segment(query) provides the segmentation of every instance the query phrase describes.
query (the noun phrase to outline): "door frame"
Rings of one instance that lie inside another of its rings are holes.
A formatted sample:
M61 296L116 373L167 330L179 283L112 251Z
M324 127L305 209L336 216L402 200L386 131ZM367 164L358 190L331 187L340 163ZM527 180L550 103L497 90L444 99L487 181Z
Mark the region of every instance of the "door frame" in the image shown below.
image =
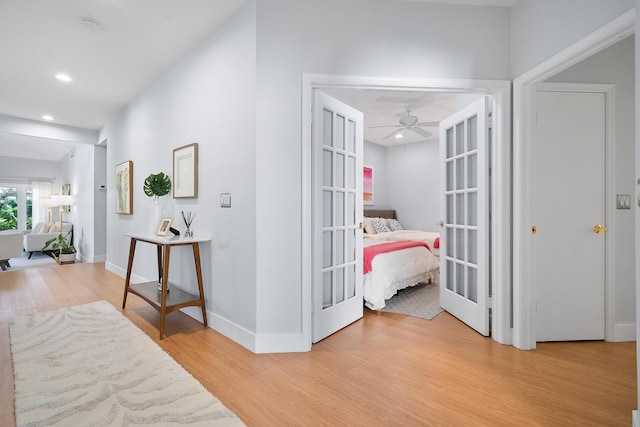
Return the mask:
M303 347L307 350L311 350L312 330L312 226L311 222L312 194L312 160L311 156L313 91L317 89L337 87L359 89L421 91L475 93L491 96L494 102L493 117L494 133L492 183L492 217L494 225L491 232L494 254L491 265L493 282L492 287L492 306L491 327L493 339L503 344L512 344L511 230L511 146L510 142L511 128L511 82L506 80L425 79L418 80L382 78L359 76L303 73L302 78L302 113L301 158L302 180L301 184L302 206L301 230L302 238L301 256L302 312L302 331Z
M535 321L536 313L535 307L536 301L535 272L530 257L535 253L529 229L531 225L532 193L534 162L531 145L535 140L536 109L535 100L536 89L539 83L625 38L635 33L635 10L630 10L517 78L513 81L513 279L513 299L514 303L513 334L513 345L520 349L536 349ZM614 291L607 288L608 303L612 306L605 306L606 313L605 340L612 337L614 313L613 299L608 293ZM607 197L613 197L612 189L607 186ZM613 204L608 201L607 214L610 220L609 207ZM607 281L612 280L607 272ZM610 166L607 162L607 167L610 173ZM607 265L607 271L613 270ZM613 184L611 179L608 184Z

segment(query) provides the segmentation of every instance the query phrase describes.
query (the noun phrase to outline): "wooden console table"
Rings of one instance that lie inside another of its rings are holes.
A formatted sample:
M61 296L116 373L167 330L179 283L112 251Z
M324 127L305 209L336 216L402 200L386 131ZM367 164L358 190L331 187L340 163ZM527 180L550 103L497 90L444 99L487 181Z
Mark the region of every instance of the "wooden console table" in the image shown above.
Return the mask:
M143 233L125 234L131 238L129 255L122 308L125 308L128 293L134 294L142 298L155 308L160 311L160 341L164 336L165 318L167 314L184 307L191 306L198 306L202 308L203 323L206 328L207 323L200 257L199 243L210 241L210 238L196 236L192 238L176 237L166 237ZM170 260L170 247L192 245L199 292L199 296L188 293L174 286L168 292L169 286L168 275ZM137 241L156 245L157 249L158 275L158 281L135 284L130 283L132 268ZM158 289L158 285L161 281L161 290Z

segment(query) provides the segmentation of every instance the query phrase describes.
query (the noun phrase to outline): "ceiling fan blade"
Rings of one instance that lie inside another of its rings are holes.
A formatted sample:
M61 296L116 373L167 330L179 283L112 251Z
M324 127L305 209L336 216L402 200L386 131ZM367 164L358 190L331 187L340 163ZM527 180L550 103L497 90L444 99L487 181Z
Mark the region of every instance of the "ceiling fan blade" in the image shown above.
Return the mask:
M395 136L396 135L400 132L402 131L400 130L394 130L394 131L390 133L381 139L388 139Z
M408 128L417 134L425 138L428 138L433 135L432 133L425 130L421 128L414 127L410 127L412 128Z
M383 125L381 126L370 126L367 128L388 128L392 127L397 128L402 128L402 126L400 125Z
M414 126L425 127L435 127L439 125L439 122L433 121L431 122L421 122L414 125Z

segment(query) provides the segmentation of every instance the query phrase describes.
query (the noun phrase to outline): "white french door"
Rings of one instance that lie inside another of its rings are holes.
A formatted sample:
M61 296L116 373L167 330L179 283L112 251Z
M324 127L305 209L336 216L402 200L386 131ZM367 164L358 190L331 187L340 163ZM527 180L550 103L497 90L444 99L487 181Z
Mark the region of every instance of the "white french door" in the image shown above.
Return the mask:
M316 342L330 335L362 317L363 313L362 283L363 279L362 250L362 230L359 225L362 221L363 189L363 114L349 106L315 89L314 98L312 148L312 251L313 333L312 342Z
M440 263L440 303L442 308L485 336L489 335L488 280L490 258L488 236L489 227L488 202L488 174L489 168L487 152L488 126L488 98L484 97L471 105L440 122L440 150L443 167L444 199L442 204L444 221L441 234Z

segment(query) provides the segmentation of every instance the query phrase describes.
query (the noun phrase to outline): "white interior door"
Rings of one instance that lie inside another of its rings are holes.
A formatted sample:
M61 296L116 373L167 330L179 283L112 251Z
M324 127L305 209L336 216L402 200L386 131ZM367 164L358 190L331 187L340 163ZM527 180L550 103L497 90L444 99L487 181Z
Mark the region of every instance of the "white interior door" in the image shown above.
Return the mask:
M598 232L597 224L605 227L605 94L549 91L538 90L536 96L538 119L536 130L535 216L533 222L538 230L534 238L537 302L536 341L596 340L604 339L605 325L605 228Z
M487 182L488 184L487 126L488 98L484 97L440 123L440 150L443 166L444 199L442 204L444 222L441 235L440 262L440 303L442 308L458 318L485 336L489 334L488 288L489 254L488 236L489 224Z
M313 343L318 341L361 318L363 314L363 299L362 230L359 226L363 213L363 113L317 90L314 95L312 150L312 186L313 198L312 205L313 285Z

